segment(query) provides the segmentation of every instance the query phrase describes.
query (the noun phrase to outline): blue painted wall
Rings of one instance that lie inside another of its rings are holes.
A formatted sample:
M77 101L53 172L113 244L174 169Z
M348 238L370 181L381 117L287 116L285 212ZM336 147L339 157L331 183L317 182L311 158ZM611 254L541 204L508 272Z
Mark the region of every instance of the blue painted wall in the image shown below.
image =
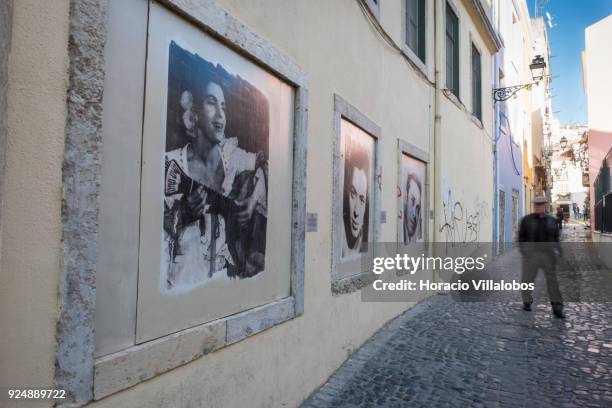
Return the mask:
M496 131L498 139L497 145L499 161L499 190L505 190L504 233L504 243L509 243L513 241L513 231L517 228L512 222L512 193L513 189L518 190L518 201L517 216L518 223L524 215L523 202L524 187L523 186L523 155L521 146L512 142L512 135L508 115L502 106L500 110L498 121L499 127ZM501 213L502 205L501 201L498 201L499 220L500 224L502 219ZM522 134L515 139L522 140ZM501 234L501 225L498 229L498 234Z

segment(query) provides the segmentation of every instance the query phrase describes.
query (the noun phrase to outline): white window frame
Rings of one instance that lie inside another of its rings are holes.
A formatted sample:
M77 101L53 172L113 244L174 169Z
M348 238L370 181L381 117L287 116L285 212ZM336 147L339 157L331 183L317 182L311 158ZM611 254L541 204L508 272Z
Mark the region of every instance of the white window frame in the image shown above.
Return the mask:
M359 0L364 2L369 9L373 15L377 20L380 20L380 4L382 0Z
M444 66L444 82L449 94L455 97L460 104L462 101L461 95L463 87L461 85L461 44L461 17L457 7L452 0L444 0L445 8L444 6L443 25L444 50L443 54ZM457 61L457 68L458 72L457 77L457 94L451 91L449 87L446 68L446 57L447 53L446 48L446 37L447 15L447 6L451 9L457 18L457 44L456 42L458 56Z
M484 104L483 81L483 54L482 49L475 40L474 36L470 32L470 84L472 85L470 88L471 100L472 98L471 104L472 108L470 113L478 126L482 127L482 122L484 115ZM473 97L473 85L474 81L473 74L473 69L472 62L473 64L472 53L472 47L474 47L478 52L480 56L480 100L481 104L480 109L480 118L475 115L475 101Z
M408 57L413 64L420 69L425 76L431 80L428 69L432 64L433 56L430 49L430 44L433 32L430 32L430 25L428 20L433 14L434 2L429 0L425 0L425 17L424 21L425 61L423 62L414 51L410 48L406 42L407 29L406 8L406 0L401 0L402 8L402 50L406 57Z

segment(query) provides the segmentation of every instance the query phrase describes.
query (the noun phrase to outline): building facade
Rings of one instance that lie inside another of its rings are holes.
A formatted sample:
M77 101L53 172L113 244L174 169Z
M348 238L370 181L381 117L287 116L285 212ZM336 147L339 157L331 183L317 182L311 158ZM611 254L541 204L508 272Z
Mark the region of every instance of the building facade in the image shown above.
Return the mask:
M494 119L493 104L490 96L492 61L490 57L501 46L491 22L491 10L486 2L446 2L435 2L438 15L436 45L438 74L435 112L435 180L436 198L435 211L436 241L463 243L468 242L490 242L493 224L493 202L494 180L492 176L494 139ZM454 70L449 70L449 59L452 54L448 51L450 42L456 42L459 51L453 64ZM452 39L454 26L448 22L454 17L458 23L456 38ZM472 19L473 13L482 7L482 19ZM480 78L481 85L474 80L477 74Z
M590 212L595 220L596 208L599 204L600 217L602 217L603 204L601 200L604 192L610 191L610 183L604 183L599 194L595 190L595 183L600 173L607 173L606 158L612 146L612 119L610 115L612 104L609 97L612 87L608 78L609 73L612 68L612 57L609 51L609 40L612 33L612 16L609 16L586 28L585 33L585 50L583 54L583 79L587 101L588 133L588 158L589 166L588 175L590 195ZM596 228L596 223L592 222L591 227L594 232ZM599 179L604 180L605 176Z
M530 206L525 204L525 190L530 194L526 181L530 178L530 167L523 159L532 143L531 110L531 89L522 89L509 99L497 102L496 106L497 174L497 230L494 239L502 250L505 244L510 244L515 241L519 223L525 212L530 210ZM531 83L533 79L529 66L534 56L531 34L531 22L528 11L526 1L498 2L494 3L495 20L504 46L497 54L495 58L496 67L494 71L496 83L495 87L500 88Z
M575 125L560 125L554 124L551 142L553 153L550 159L553 182L551 190L553 211L555 214L561 207L566 219L582 218L587 200L587 189L583 184L584 161L581 154L584 149L587 127ZM575 209L579 209L580 216L577 216Z
M531 114L532 134L531 145L528 144L527 156L528 168L525 173L528 177L528 191L526 195L526 205L531 206L531 202L534 196L544 195L552 202L550 193L551 183L550 162L548 157L542 154L543 148L549 145L552 132L552 126L554 119L552 107L552 101L551 86L552 82L550 60L550 50L546 25L542 17L532 18L533 51L535 55L543 57L546 64L545 77L537 84L532 87L532 110Z
M1 177L0 320L6 329L0 333L0 384L34 384L67 390L67 398L59 405L103 407L203 406L296 406L318 387L365 339L411 304L362 302L359 289L364 284L359 243L438 241L462 243L488 241L493 234L493 201L494 107L490 97L492 56L502 46L491 21L491 5L487 0L383 1L371 0L313 1L166 0L160 1L22 0L2 3L2 28L11 30L1 43L8 87L0 118L6 117L6 146ZM244 225L232 226L238 210L246 212L250 241L242 241ZM222 175L197 166L214 159L223 164ZM191 265L202 266L207 273L194 274ZM349 199L359 195L362 207ZM201 153L208 142L215 146Z

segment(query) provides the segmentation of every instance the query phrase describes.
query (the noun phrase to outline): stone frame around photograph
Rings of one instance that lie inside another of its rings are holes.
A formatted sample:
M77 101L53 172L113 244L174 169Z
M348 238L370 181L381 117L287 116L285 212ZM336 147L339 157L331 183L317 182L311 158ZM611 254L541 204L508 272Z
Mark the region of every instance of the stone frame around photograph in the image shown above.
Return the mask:
M333 294L349 293L358 290L369 283L374 275L366 273L361 273L348 277L342 278L338 277L338 269L341 264L342 236L342 223L338 220L342 218L343 187L340 183L342 170L341 161L342 154L341 149L341 121L344 119L361 129L374 139L374 177L375 185L373 189L372 210L373 221L372 242L379 242L381 226L381 185L380 142L382 135L381 127L371 120L339 95L334 94L334 134L333 169L332 229L331 289ZM369 251L373 249L374 245L369 245Z
M398 146L398 154L397 158L398 162L398 190L401 191L401 187L400 183L403 175L402 170L402 160L404 155L422 162L425 164L425 177L422 194L424 205L423 204L422 214L423 220L426 225L423 226L423 241L428 244L429 240L429 228L430 224L433 220L430 219L430 187L429 174L430 158L429 153L406 141L398 138L397 140ZM403 244L403 231L398 224L397 233L397 237L398 247ZM403 206L401 194L398 194L398 212Z
M293 182L291 194L291 265L290 296L279 300L109 354L94 358L94 318L96 303L96 283L102 155L103 96L105 87L105 46L108 33L108 0L70 0L69 78L63 182L63 241L56 359L55 388L66 390L67 399L58 402L58 406L81 406L142 382L231 344L235 343L304 313L304 274L307 128L308 94L306 73L284 53L263 39L211 0L162 0L158 2L200 29L294 87L293 134Z

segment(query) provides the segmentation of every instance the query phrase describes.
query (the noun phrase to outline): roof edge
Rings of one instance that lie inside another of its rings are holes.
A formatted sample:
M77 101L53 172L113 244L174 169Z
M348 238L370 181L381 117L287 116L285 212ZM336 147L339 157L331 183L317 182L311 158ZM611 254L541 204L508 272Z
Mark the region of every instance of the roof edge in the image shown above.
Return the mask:
M480 0L468 0L468 2L472 4L480 18L485 27L488 34L493 43L495 48L494 52L496 52L503 48L503 43L497 32L494 28L492 23L487 14L485 9Z

